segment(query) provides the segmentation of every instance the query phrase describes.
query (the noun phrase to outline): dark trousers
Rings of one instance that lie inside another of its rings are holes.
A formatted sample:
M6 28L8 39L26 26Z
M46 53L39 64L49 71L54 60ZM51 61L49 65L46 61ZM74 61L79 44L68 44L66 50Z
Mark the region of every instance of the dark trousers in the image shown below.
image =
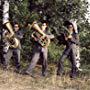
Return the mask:
M12 56L14 58L15 62L16 69L19 69L20 67L20 49L9 49L7 53L3 53L2 60L4 66L8 67L9 63L9 61L11 58Z
M42 74L45 75L47 70L47 52L48 52L47 48L44 48L38 45L39 46L35 46L34 49L34 51L32 59L30 64L27 70L27 72L32 73L32 72L36 65L39 59L42 59Z
M69 57L69 59L71 63L72 67L71 72L71 76L76 76L77 67L76 66L76 55L75 57L76 54L74 46L75 44L71 45L70 47L66 47L66 48L63 53L58 63L57 75L62 75L62 74L64 70L63 71L64 67L63 64L66 57Z

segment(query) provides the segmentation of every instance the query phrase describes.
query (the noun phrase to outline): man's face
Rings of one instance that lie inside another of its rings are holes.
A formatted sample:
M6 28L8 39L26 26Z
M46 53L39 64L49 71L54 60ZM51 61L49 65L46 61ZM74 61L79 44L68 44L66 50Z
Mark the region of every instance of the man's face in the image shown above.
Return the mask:
M69 25L68 28L69 32L73 32L73 25Z
M19 25L17 24L14 25L14 30L17 31L19 30Z
M45 23L43 23L42 26L42 30L45 30L47 28L47 24Z

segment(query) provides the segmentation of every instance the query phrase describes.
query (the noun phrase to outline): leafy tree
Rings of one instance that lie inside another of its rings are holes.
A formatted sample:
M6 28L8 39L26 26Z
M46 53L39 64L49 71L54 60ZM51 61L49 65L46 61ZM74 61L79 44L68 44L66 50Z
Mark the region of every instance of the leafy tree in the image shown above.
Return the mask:
M87 19L86 17L87 11L88 13L87 7L88 9L88 2L85 0L23 0L22 2L18 3L11 3L11 7L10 12L12 22L13 21L18 20L23 28L26 29L24 26L25 26L26 22L32 23L35 19L36 20L40 22L43 20L47 20L49 22L49 26L52 33L57 37L57 35L63 30L63 24L65 20L69 20L72 19L77 20L78 30L79 28L80 34L81 50L81 55L82 63L86 62L84 61L85 59L87 63L89 62L90 50L90 32L89 27L90 29L90 24ZM23 45L22 46L24 50L23 54L22 55L26 57L31 57L30 52L31 54L31 49L33 44L32 43L30 40L30 36L32 32L31 29L27 29L26 32ZM49 56L50 56L49 58L55 61L55 59L58 60L60 51L62 48L62 46L60 47L60 45L56 44L58 40L55 39L52 43L49 48L50 53L51 53ZM51 54L52 51L53 49L54 53L52 53ZM60 50L58 49L60 48Z

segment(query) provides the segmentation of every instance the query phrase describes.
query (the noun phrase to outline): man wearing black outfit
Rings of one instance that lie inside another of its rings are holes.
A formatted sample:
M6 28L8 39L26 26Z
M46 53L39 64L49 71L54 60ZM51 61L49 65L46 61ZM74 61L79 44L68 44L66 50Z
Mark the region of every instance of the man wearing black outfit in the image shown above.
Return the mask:
M18 39L19 43L18 47L9 47L9 49L7 55L5 57L6 61L8 61L11 59L12 56L15 62L16 69L17 73L20 69L20 54L21 46L20 41L23 37L23 33L20 29L19 24L17 22L15 23L14 24L15 37ZM8 66L8 62L7 63Z
M65 36L66 43L66 47L58 63L57 75L61 75L60 76L62 75L64 70L63 71L64 66L63 68L64 59L67 57L68 57L72 65L72 67L70 77L72 78L76 77L77 72L76 59L76 47L75 47L78 43L79 45L79 42L77 38L77 33L76 35L75 30L73 24L69 22L67 26L69 34L68 36Z
M35 42L35 46L33 50L33 56L31 62L29 66L25 72L25 74L31 75L32 77L32 72L35 67L37 62L38 62L39 59L42 59L42 76L46 76L47 74L47 63L48 51L48 47L44 47L41 45L40 44L37 39L38 38L33 37L33 35L31 36L34 38ZM46 34L51 34L46 32L48 32L47 29L47 23L43 23L41 29L43 32L43 34L44 32L47 36L48 37L51 39L55 37L52 35L48 35Z

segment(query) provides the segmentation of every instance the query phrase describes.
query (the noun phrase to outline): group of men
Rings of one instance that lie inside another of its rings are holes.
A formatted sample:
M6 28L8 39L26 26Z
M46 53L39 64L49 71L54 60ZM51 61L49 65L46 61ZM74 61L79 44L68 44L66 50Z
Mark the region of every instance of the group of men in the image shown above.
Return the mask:
M23 33L19 30L20 28L18 23L14 23L13 28L11 24L10 25L9 16L9 1L7 0L0 0L0 16L3 16L0 19L0 60L3 65L4 68L7 69L8 69L9 60L10 60L12 56L15 60L16 71L19 71L20 69L20 52L21 48L20 41L23 37ZM75 29L75 23L71 22L69 22L66 26L68 30L69 34L70 35L66 36L65 37L66 44L65 45L66 47L58 63L57 75L62 75L64 70L63 69L63 62L66 57L68 57L72 65L72 69L71 72L70 77L76 77L78 68L79 66L77 64L77 59L80 59L79 55L79 51L77 49L78 45L79 47L79 43L77 27ZM47 60L48 54L47 56L48 52L48 45L46 46L44 46L40 44L38 39L34 36L32 34L32 36L35 41L35 45L32 58L31 62L27 69L25 70L24 74L31 75L32 75L32 72L35 67L38 60L41 59L42 59L42 76L47 76ZM50 43L50 39L53 39L54 37L54 35L52 35L49 33L47 33L47 29L48 25L47 22L43 22L42 27L41 25L41 29L38 25L37 22L33 22L31 26L31 27L35 29L35 31L40 33L44 39L44 36L47 41L49 45Z

